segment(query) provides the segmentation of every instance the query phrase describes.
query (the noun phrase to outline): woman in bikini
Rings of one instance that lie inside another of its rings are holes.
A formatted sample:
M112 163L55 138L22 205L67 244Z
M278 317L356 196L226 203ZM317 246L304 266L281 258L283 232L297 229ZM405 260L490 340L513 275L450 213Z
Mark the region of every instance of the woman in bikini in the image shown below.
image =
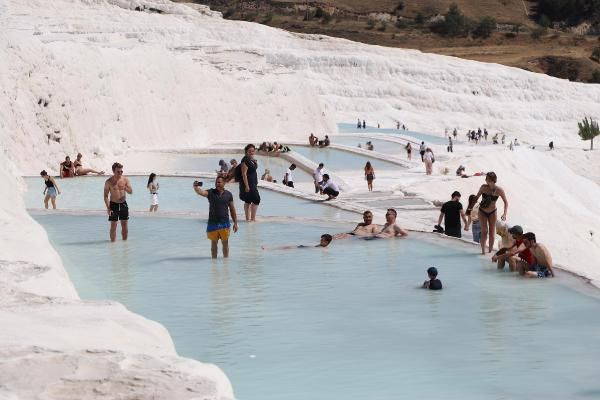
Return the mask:
M496 203L499 197L503 199L504 209L500 220L505 221L508 207L508 204L504 190L496 185L497 177L494 172L488 172L485 177L486 183L481 186L475 199L475 203L482 197L479 207L479 219L481 227L481 246L482 254L485 254L486 241L489 239L489 245L488 249L491 254L493 249L495 237L495 230L497 218L497 210Z
M73 162L75 175L79 176L86 175L89 173L93 173L99 175L104 175L104 171L97 171L93 169L89 168L83 168L82 159L82 154L78 152L76 160Z
M369 192L373 190L373 181L375 178L375 172L373 167L369 161L367 161L364 170L365 179L367 180L368 188Z
M411 157L412 150L412 146L410 142L407 142L406 146L405 147L407 154L408 161L409 160L411 160L412 156Z

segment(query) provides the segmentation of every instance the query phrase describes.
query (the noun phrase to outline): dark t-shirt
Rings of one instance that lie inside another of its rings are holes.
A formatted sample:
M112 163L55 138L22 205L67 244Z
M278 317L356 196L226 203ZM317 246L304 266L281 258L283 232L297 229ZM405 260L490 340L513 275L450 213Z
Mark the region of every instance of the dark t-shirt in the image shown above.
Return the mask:
M207 198L209 203L209 213L208 224L224 224L229 222L229 203L233 201L233 197L230 191L224 190L221 194L214 188L210 188L208 192Z
M257 170L258 166L256 160L252 160L245 155L240 162L240 169L242 164L246 164L247 168L247 179L249 187L252 188L256 187L258 183ZM240 179L240 188L244 187L243 179Z
M436 278L429 281L429 289L432 290L442 290L442 283L440 280Z
M441 211L445 217L445 231L456 232L456 231L461 232L460 212L463 208L462 204L458 201L451 200L443 204Z

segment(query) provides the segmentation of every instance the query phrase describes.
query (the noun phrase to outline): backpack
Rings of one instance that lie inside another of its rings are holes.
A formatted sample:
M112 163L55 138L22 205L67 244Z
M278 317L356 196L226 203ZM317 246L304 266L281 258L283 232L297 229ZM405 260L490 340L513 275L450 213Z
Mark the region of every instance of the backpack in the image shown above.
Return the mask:
M242 180L242 175L241 164L238 164L234 169L233 174L234 180L237 182L241 182Z

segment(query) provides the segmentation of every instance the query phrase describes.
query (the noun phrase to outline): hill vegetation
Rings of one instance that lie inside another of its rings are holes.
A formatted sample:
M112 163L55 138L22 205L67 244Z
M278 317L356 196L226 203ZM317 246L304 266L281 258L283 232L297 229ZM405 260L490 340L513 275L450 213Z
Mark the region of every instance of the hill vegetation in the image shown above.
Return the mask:
M600 32L600 0L348 0L313 1L301 0L192 0L222 12L225 18L252 21L296 32L328 35L371 44L414 49L482 61L499 63L576 81L598 83L600 76L600 63L596 48L600 45L597 36Z

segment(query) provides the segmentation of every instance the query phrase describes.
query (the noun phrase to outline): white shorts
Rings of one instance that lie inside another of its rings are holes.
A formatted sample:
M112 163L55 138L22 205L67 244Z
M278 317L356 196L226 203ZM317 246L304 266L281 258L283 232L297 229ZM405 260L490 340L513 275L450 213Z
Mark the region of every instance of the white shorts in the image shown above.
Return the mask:
M154 206L158 205L159 204L158 197L158 193L153 193L155 194L151 194L151 205Z

